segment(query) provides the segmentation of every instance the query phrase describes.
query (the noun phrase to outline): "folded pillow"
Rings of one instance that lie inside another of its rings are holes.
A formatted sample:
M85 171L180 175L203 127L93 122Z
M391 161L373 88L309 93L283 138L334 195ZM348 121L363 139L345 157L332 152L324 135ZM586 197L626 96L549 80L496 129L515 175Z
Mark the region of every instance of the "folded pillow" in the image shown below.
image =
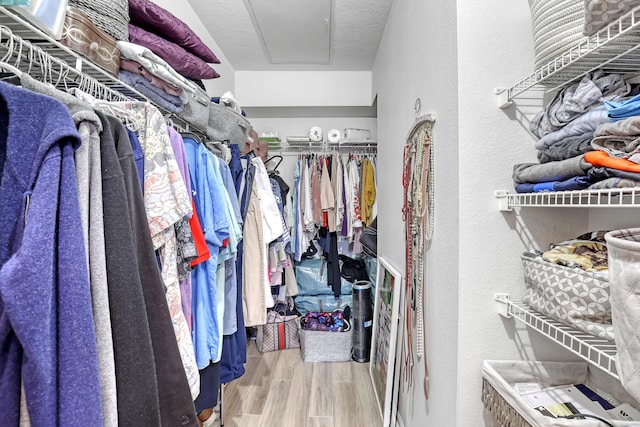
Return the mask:
M220 63L215 54L202 41L193 31L189 26L168 11L148 0L129 0L129 11L131 22L137 26L159 35L168 40L180 46L184 49L208 63Z
M159 36L136 26L129 24L129 41L147 48L163 59L176 71L180 74L190 79L211 79L219 77L219 74L204 61L200 58L188 52L176 44L166 40Z

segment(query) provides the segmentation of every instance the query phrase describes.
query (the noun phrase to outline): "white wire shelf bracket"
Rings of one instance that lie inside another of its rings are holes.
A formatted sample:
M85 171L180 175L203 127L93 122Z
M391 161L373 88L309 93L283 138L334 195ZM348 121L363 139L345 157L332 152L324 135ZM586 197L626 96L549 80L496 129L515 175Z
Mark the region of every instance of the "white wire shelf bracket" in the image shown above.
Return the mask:
M630 77L640 74L640 7L636 7L592 36L586 37L556 59L537 69L531 74L507 89L496 89L496 93L499 97L499 106L503 108L509 105L518 96L532 88L543 85L546 90L554 90L570 82L574 81L599 68L607 72L614 72Z
M524 303L511 300L508 294L496 294L495 299L499 305L499 311L501 315L508 318L513 317L581 358L592 365L602 370L615 378L619 378L616 369L616 347L614 342L599 338L570 327L562 323L549 318L534 310Z
M529 193L510 193L509 191L499 190L495 191L495 196L498 200L498 206L500 211L508 211L518 207L574 207L578 208L605 207L628 208L636 208L640 207L640 187L633 187L629 188L608 189L596 190L583 190Z

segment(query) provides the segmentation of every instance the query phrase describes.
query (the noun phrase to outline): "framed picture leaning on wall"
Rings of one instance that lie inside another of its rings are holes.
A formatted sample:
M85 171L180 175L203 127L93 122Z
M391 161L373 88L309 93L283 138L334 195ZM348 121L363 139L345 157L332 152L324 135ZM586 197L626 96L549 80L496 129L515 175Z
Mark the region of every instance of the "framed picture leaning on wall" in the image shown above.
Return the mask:
M399 307L402 284L402 278L399 272L385 259L378 257L373 318L373 328L370 359L370 373L374 391L383 422L383 427L389 427L391 423L392 401L394 382L395 361L399 322Z

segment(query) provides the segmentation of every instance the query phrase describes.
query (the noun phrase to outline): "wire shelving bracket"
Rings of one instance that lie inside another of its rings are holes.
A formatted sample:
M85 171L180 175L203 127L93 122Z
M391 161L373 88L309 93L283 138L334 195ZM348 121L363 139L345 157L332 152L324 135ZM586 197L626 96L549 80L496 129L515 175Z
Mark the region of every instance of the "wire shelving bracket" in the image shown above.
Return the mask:
M521 302L511 301L509 294L496 294L494 297L497 304L499 314L507 318L514 318L548 338L592 365L604 371L613 377L619 379L616 368L616 347L614 342L590 335L556 321L532 309L527 305Z

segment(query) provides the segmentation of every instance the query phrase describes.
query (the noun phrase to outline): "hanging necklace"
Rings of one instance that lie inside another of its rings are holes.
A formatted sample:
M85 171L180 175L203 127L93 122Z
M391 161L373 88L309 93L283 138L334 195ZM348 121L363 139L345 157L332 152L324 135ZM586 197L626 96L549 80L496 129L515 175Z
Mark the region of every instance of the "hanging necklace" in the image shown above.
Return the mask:
M403 172L404 201L402 211L405 224L406 249L405 258L406 275L405 340L405 370L408 387L412 384L412 370L414 362L412 333L415 327L416 358L423 358L425 369L425 376L423 384L425 398L428 398L428 367L425 353L424 300L425 254L429 247L433 233L434 224L433 213L434 194L433 185L432 131L434 120L432 115L417 118L408 136L404 151ZM416 103L416 112L419 113L419 99Z

